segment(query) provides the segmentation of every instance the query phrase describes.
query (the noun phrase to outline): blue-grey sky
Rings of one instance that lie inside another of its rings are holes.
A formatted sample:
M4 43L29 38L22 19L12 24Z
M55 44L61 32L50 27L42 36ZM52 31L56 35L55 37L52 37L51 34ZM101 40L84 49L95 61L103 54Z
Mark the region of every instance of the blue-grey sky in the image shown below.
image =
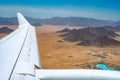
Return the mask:
M120 0L1 0L0 3L0 16L3 17L12 17L16 16L16 13L19 12L23 13L26 16L37 18L48 18L56 16L64 17L73 16L83 17L94 18L108 20L120 20Z

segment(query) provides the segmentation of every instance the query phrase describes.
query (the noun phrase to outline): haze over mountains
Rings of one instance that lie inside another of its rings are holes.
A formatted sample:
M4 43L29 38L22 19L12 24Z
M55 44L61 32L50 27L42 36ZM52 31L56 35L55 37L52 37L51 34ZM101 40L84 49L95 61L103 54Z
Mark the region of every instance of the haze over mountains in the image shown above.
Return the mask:
M120 36L114 32L119 31L120 31L120 21L101 20L92 18L75 17L56 17L45 19L41 19L26 17L29 22L33 25L39 26L40 25L58 25L65 26L63 25L71 26L86 27L82 29L75 29L71 30L65 29L59 32L68 32L65 34L61 36L65 37L67 37L63 39L73 42L78 41L83 41L77 44L80 45L85 45L90 46L88 45L97 46L105 46L116 45L120 45L120 41L114 40L113 37ZM3 25L17 25L18 23L17 18L15 17L10 18L6 18L0 17L0 24ZM4 31L9 33L9 32L8 28L4 27L5 28L1 29L1 32L5 32ZM10 32L12 32L11 30Z
M27 19L31 24L37 26L46 24L44 25L61 25L76 26L90 27L94 27L107 26L115 26L120 25L120 21L114 21L106 20L102 20L91 18L77 17L55 17L44 19L34 18L26 17ZM16 17L8 18L0 17L0 24L3 25L17 25L18 23L17 18Z

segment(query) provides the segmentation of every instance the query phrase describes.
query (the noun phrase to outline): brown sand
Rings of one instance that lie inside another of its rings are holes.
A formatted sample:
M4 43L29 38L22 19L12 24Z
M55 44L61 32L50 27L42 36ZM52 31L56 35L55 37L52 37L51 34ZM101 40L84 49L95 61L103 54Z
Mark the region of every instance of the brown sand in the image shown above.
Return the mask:
M74 68L95 69L97 63L104 63L108 66L112 68L119 69L120 67L120 58L119 60L120 54L120 47L110 47L102 48L90 46L77 46L76 43L78 42L72 42L64 41L62 37L60 37L61 33L57 33L55 32L61 30L66 27L49 26L40 26L42 27L37 27L37 33L38 43L40 51L41 59L42 63L42 67L48 69L48 68L53 69L59 69Z
M79 69L95 69L97 63L104 63L109 67L115 69L120 69L120 46L114 47L108 47L102 48L90 46L77 46L76 43L78 42L72 42L64 41L62 37L59 36L63 33L56 33L56 31L59 31L65 28L65 26L53 26L47 25L45 26L41 26L36 28L37 34L38 44L40 51L41 60L42 64L42 67L46 69L74 69L72 68ZM0 34L0 37L4 37L5 36L9 34ZM15 29L16 29L16 26L10 26L10 28ZM120 40L120 37L117 37L114 39L119 40ZM69 29L73 29L72 27Z

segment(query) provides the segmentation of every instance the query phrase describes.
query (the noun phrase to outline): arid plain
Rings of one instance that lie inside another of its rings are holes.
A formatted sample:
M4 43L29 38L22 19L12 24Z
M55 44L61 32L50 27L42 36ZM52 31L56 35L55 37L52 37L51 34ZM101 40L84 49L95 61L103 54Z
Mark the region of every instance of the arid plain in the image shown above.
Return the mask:
M63 39L60 35L65 33L58 33L56 32L62 30L66 28L66 26L57 26L49 25L45 25L43 26L36 27L37 36L39 51L40 49L40 55L42 66L43 68L48 69L97 69L96 65L100 63L102 63L106 64L106 66L111 68L114 69L120 70L120 46L101 47L89 46L85 46L75 45L79 42L69 42ZM0 36L1 37L8 35L8 34L1 33ZM16 26L8 26L12 29L16 29ZM77 28L79 27L69 27L67 26L70 29ZM119 40L120 40L120 37L117 37L114 39ZM116 34L120 34L119 32ZM2 24L1 26L3 26Z
M65 68L73 69L71 68L79 69L77 68L84 69L97 69L96 65L99 63L103 63L107 66L113 69L120 69L120 58L119 60L120 54L120 46L103 47L87 46L81 46L75 45L78 43L76 42L69 42L62 39L64 38L59 36L62 34L65 34L63 33L58 33L56 32L62 30L67 27L64 26L53 26L47 25L45 26L38 27L36 28L37 32L37 35L39 48L40 50L41 60L43 67L44 68L49 69L47 68L54 69L67 69ZM72 29L77 27L68 27L68 28ZM116 37L116 38L118 41L120 37Z

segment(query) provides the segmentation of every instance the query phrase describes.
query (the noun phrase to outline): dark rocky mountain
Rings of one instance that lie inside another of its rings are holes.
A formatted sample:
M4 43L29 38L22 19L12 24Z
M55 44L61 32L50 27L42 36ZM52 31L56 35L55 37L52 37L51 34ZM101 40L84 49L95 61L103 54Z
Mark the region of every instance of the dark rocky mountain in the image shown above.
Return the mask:
M0 17L0 25L18 25L18 21L16 17L8 18ZM25 18L32 24L32 25L37 26L41 25L39 19L32 18L28 17Z
M120 21L115 21L117 22L112 23L112 25L120 25Z
M117 32L120 31L120 25L114 27L112 26L105 26L102 28L109 30L109 31L113 31Z
M120 29L116 29L120 27L119 26L113 27L111 26L110 28L105 26L106 27L100 27L88 28L78 29L74 29L68 32L66 32L67 33L61 35L61 37L64 37L64 39L71 42L76 42L76 41L80 42L76 45L92 46L104 47L107 46L113 46L120 45L120 41L114 40L113 38L117 36L120 36L120 35L119 35L114 32L119 31L120 31ZM65 30L60 31L63 32L63 31L65 32Z
M71 30L67 28L64 29L60 31L56 31L59 32L70 32Z
M42 24L51 25L62 25L77 26L92 27L108 26L113 26L120 25L120 21L116 21L102 20L91 18L76 17L55 17L46 19L42 19L34 18L26 17L27 20L33 25L37 26ZM8 18L0 17L0 24L4 25L2 24L9 25L14 25L18 24L17 18L16 17Z
M16 17L8 18L0 17L0 24L3 25L14 25L18 24L17 18Z
M14 30L11 29L7 27L3 27L1 28L0 29L0 33L3 33L8 34L14 31Z
M90 40L85 40L80 43L76 44L78 45L91 46L89 45L101 47L110 46L115 46L120 45L120 41L115 40L106 36L100 36L102 37L98 37Z

